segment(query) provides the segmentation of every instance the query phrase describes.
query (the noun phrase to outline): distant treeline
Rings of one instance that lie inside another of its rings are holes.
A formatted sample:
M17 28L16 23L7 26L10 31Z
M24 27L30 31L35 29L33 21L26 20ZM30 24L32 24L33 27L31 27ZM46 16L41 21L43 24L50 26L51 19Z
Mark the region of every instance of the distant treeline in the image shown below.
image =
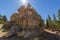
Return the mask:
M0 15L0 24L2 24L7 21L7 17L4 15L5 16Z
M53 16L53 21L51 18L49 14L48 17L46 20L46 23L45 28L52 29L53 29L57 30L55 29L60 30L60 10L58 10L57 16L58 14L57 18L54 13Z

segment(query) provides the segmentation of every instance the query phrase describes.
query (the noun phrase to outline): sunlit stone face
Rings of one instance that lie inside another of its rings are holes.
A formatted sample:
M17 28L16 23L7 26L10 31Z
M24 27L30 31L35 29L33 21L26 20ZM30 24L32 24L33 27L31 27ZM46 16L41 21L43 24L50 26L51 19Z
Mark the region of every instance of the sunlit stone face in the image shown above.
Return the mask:
M28 0L20 0L20 1L22 5L26 5L28 2Z

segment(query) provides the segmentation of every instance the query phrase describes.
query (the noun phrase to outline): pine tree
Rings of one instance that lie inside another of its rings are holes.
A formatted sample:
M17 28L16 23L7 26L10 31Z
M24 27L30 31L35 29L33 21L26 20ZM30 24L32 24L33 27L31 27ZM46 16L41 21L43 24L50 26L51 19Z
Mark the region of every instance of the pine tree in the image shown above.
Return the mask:
M46 18L46 28L49 28L48 18L47 20Z
M1 19L1 14L0 16L0 21Z
M7 20L7 18L4 14L3 19L5 23Z
M57 20L55 14L53 14L53 19L56 23Z
M48 20L51 21L51 18L48 14Z
M48 14L48 20L49 28L52 28L52 23L51 18Z
M58 18L60 22L60 10L58 10Z
M53 25L53 28L56 29L57 25L57 20L55 14L53 14L53 23L52 21Z
M41 17L39 24L40 28L42 26L44 26L44 21Z
M58 10L58 28L60 28L60 10Z

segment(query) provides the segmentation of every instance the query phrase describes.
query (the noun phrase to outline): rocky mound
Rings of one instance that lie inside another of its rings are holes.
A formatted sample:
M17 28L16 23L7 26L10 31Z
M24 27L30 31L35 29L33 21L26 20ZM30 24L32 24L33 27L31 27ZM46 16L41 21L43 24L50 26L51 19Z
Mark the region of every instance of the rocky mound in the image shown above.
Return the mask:
M39 34L41 34L43 30L43 26L44 24L42 19L40 15L32 8L30 4L27 5L29 6L24 7L26 6L22 6L18 9L18 13L14 13L11 17L11 20L10 21L5 23L3 27L6 31L7 28L8 30L9 31L5 37L9 37L15 34L17 34L19 36L23 35L22 36L22 37L26 37L27 35L27 37L32 35L33 34L35 36L39 36ZM22 33L23 33L23 34L22 35Z

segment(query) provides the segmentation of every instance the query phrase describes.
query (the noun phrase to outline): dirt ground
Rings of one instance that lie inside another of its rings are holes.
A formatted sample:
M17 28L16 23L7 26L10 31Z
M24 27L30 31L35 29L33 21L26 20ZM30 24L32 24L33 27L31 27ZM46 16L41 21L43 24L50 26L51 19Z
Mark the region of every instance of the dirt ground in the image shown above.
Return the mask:
M45 31L38 37L39 39L37 40L60 40L60 35L57 35L56 32L55 32L45 29ZM0 40L30 40L28 39L21 38L16 35L14 35L8 38L4 38L4 36L2 39L2 35L3 36L7 34L7 32L2 32L3 28L2 30L1 28L3 25L4 24L0 24L0 36ZM35 40L35 39L34 38L34 40Z
M3 29L1 29L3 25L4 24L0 24L0 37L2 37L7 34L7 32L3 32L2 33Z

